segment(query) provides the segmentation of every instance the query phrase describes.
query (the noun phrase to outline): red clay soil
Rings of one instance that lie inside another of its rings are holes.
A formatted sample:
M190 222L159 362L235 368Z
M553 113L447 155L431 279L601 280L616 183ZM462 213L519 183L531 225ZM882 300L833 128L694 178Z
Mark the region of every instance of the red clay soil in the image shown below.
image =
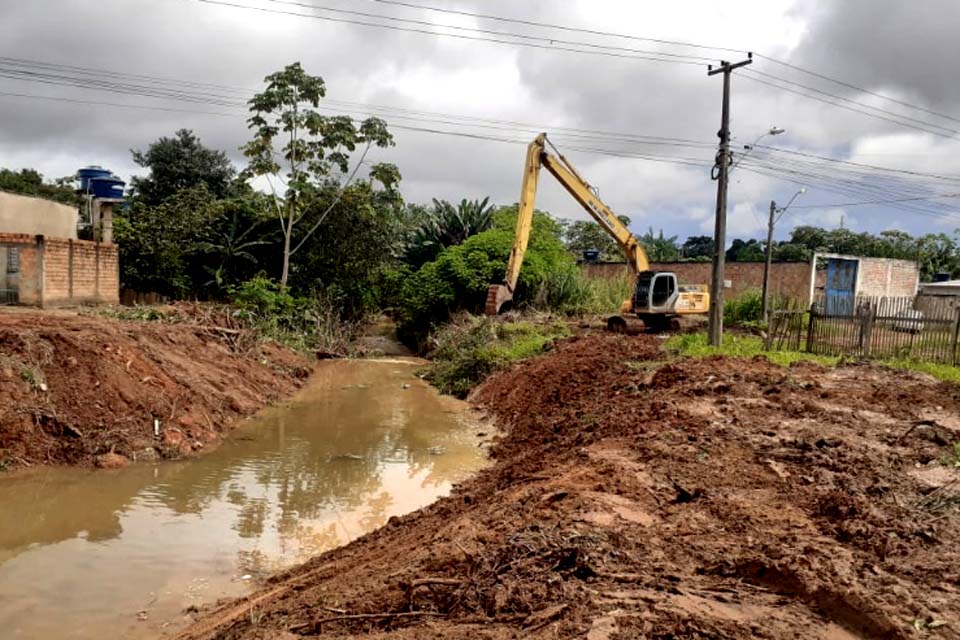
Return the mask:
M808 364L782 368L765 361L715 358L664 363L656 337L589 335L560 344L552 352L491 377L472 397L497 417L505 432L494 450L495 464L442 500L270 580L259 593L214 607L179 636L182 640L320 637L505 639L510 638L959 638L960 630L960 469L946 464L960 433L960 389L919 375L867 366L845 366L832 371Z
M11 310L0 313L0 467L58 464L122 466L133 460L183 457L218 444L223 433L241 418L296 389L310 372L305 359L280 345L244 340L244 330L206 325L124 321L76 313ZM160 436L154 435L154 420L159 420Z

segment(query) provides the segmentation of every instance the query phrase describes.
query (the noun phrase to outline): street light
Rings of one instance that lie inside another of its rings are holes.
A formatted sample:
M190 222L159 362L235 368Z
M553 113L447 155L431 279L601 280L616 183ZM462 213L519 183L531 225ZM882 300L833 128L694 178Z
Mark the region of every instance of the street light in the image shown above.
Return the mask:
M731 171L739 165L749 154L759 142L762 139L768 136L776 136L785 133L786 129L772 125L768 130L757 137L751 144L745 145L743 147L745 151L730 168Z
M769 323L768 295L769 272L770 272L772 260L772 243L774 227L798 196L807 192L804 186L795 193L784 207L778 208L775 201L771 200L770 207L767 240L765 250L765 265L763 277L762 300L762 305L764 320Z

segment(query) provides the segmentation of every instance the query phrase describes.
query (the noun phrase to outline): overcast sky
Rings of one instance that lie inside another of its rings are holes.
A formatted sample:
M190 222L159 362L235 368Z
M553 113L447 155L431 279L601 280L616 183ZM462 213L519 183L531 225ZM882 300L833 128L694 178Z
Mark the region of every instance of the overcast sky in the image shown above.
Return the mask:
M149 76L136 82L150 90L159 78L223 86L176 85L239 103L262 86L263 77L293 61L325 79L330 100L388 107L387 124L452 132L458 136L396 128L396 148L371 152L367 159L398 164L407 201L489 197L505 205L518 200L525 141L546 130L613 209L632 218L635 232L651 227L679 237L711 233L716 185L710 178L720 114L721 78L707 76L706 60L741 59L747 50L764 54L732 78L732 132L737 153L775 124L787 132L760 142L792 152L756 148L733 172L730 190L729 236L762 238L770 199L785 203L803 185L807 190L784 217L776 236L784 238L793 225L807 223L872 231L953 232L960 224L959 199L908 200L894 205L851 206L854 202L927 197L960 192L960 147L953 137L960 128L960 85L954 65L960 54L960 3L955 0L688 1L610 0L409 0L415 4L657 39L736 49L741 52L689 47L435 12L371 0L222 0L267 11L188 0L0 0L0 57ZM34 167L50 178L70 174L83 165L100 164L127 178L137 171L129 152L182 127L194 130L205 144L226 150L240 167L244 164L238 148L249 137L242 108L133 95L8 77L11 61L0 62L0 167ZM586 217L549 178L543 179L538 206L560 217ZM316 19L310 15L510 41L520 34L536 48ZM319 10L308 5L422 21L418 24ZM449 31L435 24L499 32ZM616 54L623 57L572 52L563 48ZM770 58L820 74L804 73ZM878 172L877 165L904 173ZM369 111L354 105L353 115Z

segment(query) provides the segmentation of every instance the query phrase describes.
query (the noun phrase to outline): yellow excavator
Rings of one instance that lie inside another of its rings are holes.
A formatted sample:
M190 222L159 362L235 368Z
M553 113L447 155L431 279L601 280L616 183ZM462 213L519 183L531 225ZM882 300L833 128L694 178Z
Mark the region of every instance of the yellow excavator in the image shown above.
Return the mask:
M511 251L504 282L489 287L485 309L486 315L496 315L512 301L530 236L538 181L541 167L545 167L560 183L615 240L625 253L630 272L635 284L632 296L621 305L620 315L608 318L608 329L620 332L627 331L628 324L625 316L634 315L640 318L646 327L656 330L664 330L677 326L679 316L691 314L704 314L708 312L710 300L707 285L679 285L675 272L651 271L646 253L639 241L598 196L596 191L578 173L571 164L550 142L544 132L528 145L514 244ZM547 151L547 144L554 151L555 155Z

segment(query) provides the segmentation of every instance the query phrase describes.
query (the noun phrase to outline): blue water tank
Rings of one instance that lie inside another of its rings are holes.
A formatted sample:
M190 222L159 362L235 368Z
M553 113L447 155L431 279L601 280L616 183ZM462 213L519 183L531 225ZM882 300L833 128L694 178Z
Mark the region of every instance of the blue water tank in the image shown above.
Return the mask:
M584 262L595 262L599 260L600 255L600 251L596 249L587 249L582 252Z
M124 193L125 182L117 176L108 174L106 177L99 177L91 178L89 182L90 186L89 190L95 198L112 199L123 199Z
M91 190L90 181L95 178L107 178L112 175L110 171L99 166L88 166L80 169L77 173L80 183L79 191L85 193Z

